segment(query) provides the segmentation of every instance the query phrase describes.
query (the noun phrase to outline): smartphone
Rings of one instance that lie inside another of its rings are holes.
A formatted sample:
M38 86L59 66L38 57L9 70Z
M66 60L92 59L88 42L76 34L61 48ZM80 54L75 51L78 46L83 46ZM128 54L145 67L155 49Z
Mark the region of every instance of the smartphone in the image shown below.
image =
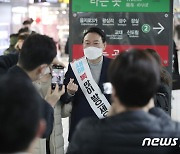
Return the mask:
M51 86L54 91L55 88L57 83L59 86L59 90L61 90L64 82L64 67L60 65L53 65L52 68L52 77Z

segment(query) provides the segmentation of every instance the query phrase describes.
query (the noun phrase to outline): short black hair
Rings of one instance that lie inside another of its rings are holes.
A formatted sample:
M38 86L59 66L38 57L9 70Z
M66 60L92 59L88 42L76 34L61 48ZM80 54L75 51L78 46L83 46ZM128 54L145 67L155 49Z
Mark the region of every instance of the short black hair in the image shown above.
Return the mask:
M49 37L45 35L36 34L32 34L24 41L19 58L19 63L25 70L30 71L34 70L34 69L43 64L50 64L56 56L57 52L55 43L52 38Z
M138 49L131 49L131 50L120 53L111 64L109 70L109 74L110 80L112 84L116 91L116 94L119 99L124 106L129 107L141 107L145 106L154 95L156 92L159 85L160 75L160 70L159 66L156 61L153 57L142 50Z
M103 43L106 42L106 35L103 30L97 27L91 27L84 33L83 38L84 41L84 37L89 33L96 33L101 36Z
M26 20L22 23L23 25L32 24L33 21L32 17L30 20Z
M0 153L7 153L22 152L26 150L28 148L32 141L35 137L38 128L41 115L40 116L42 100L37 92L31 82L23 78L15 76L12 79L12 76L6 75L5 76L1 76L0 81L0 138L1 140Z
M23 28L19 29L18 34L19 35L21 35L23 33L30 33L30 31L28 27Z
M10 34L10 38L13 37L18 37L18 33L12 33L14 34Z

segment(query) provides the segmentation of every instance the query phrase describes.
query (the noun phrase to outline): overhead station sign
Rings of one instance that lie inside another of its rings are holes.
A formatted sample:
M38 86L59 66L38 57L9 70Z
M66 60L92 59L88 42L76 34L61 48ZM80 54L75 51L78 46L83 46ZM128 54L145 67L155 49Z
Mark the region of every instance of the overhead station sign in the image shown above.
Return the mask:
M165 66L169 67L171 66L172 42L172 10L173 0L82 0L71 0L70 27L70 38L72 46L72 58L77 59L83 56L82 43L82 38L83 34L89 27L96 26L100 27L106 33L107 41L107 48L103 55L113 58L122 51L131 48L139 48L143 49L148 48L154 49L161 55L162 61Z
M171 0L82 0L72 0L72 11L75 12L169 12L170 8L169 9L169 4Z

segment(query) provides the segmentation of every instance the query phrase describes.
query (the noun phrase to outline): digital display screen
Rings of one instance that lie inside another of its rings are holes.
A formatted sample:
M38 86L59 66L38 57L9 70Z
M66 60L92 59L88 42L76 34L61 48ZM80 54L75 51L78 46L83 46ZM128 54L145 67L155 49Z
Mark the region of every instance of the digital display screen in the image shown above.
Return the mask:
M64 77L64 69L53 69L52 72L52 83L58 83L59 85L63 85Z

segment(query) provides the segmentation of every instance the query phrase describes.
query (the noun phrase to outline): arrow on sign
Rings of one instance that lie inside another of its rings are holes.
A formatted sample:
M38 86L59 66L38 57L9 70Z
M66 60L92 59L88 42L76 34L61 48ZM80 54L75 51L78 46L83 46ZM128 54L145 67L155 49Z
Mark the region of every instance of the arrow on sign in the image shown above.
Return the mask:
M159 30L158 33L159 35L164 29L164 27L159 23L157 24L161 27L153 27L153 29L158 29Z

